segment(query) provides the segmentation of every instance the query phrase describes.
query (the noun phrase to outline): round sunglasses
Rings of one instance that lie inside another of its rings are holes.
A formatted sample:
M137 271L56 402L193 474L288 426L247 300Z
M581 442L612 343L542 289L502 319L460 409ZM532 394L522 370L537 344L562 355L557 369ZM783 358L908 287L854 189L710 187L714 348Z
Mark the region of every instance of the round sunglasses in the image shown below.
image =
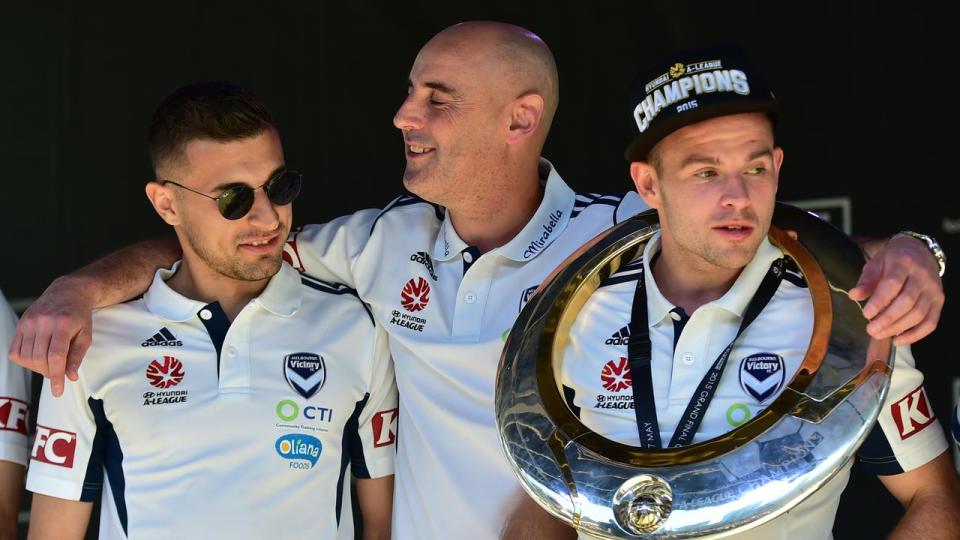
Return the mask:
M289 204L299 195L302 184L302 174L298 171L283 169L257 188L252 188L246 185L237 185L227 188L219 196L214 197L195 190L171 180L160 180L161 185L172 184L193 193L200 195L217 202L219 213L228 220L236 220L242 218L249 212L253 205L256 190L263 188L271 203L278 206Z

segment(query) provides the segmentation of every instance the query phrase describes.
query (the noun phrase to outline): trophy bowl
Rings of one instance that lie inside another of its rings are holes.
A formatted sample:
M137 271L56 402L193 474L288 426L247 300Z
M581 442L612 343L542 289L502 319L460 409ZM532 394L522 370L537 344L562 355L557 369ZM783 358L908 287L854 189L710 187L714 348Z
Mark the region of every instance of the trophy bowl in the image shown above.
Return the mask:
M757 526L792 508L830 480L851 459L875 423L888 390L894 355L891 339L873 340L867 333L861 305L846 294L855 285L865 261L859 248L842 232L808 212L778 202L769 239L794 260L804 276L812 299L814 316L812 336L802 363L782 392L763 411L735 429L712 439L679 448L645 449L610 440L588 429L568 407L556 382L569 330L587 299L607 277L642 254L647 241L659 230L658 215L652 210L630 218L596 238L557 269L522 310L507 339L497 374L495 405L500 436L507 456L525 491L547 511L582 532L597 538L684 538L737 531ZM787 229L797 232L797 241L786 233Z

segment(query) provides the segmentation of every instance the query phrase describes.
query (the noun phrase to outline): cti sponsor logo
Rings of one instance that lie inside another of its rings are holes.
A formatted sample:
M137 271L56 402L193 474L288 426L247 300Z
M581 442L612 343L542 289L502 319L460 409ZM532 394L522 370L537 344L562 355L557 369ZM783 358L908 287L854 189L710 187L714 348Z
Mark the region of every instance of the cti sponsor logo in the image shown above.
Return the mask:
M73 467L77 438L75 433L62 430L38 424L31 456L36 461L67 468Z
M332 421L333 409L324 407L310 406L306 406L302 408L294 401L287 399L279 401L276 407L276 413L279 418L286 422L291 422L296 420L301 417L312 421L328 423Z
M29 414L29 407L28 403L11 397L4 397L0 396L0 431L11 431L27 435L27 421Z
M547 245L547 241L551 236L560 220L563 214L562 210L557 210L548 216L548 221L541 226L543 230L539 238L532 240L525 250L523 254L524 259L529 259L535 255Z
M923 386L921 385L909 393L905 397L891 405L891 415L897 427L901 440L905 440L919 432L934 421L935 416L929 405Z
M409 279L401 291L401 306L406 310L410 312L417 312L426 308L429 302L430 286L422 277Z
M431 257L428 253L420 251L415 253L410 256L410 261L416 262L424 265L433 281L437 281L438 277L435 271Z
M609 361L603 366L600 377L603 388L611 392L619 392L625 389L632 387L632 376L627 358L620 356L618 360Z
M322 444L318 438L309 435L296 433L284 435L278 438L275 443L275 448L278 454L285 459L290 460L289 468L298 469L310 469L317 463L322 451Z
M397 437L398 415L398 409L395 408L376 412L372 419L372 424L374 447L379 447L388 446L395 443Z

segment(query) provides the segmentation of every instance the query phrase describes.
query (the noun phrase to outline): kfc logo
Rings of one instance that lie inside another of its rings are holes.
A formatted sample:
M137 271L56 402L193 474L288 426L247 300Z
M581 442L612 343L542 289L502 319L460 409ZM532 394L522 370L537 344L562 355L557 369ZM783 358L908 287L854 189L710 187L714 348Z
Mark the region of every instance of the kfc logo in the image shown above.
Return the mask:
M891 413L894 421L897 426L901 439L905 440L915 434L934 421L935 416L929 405L924 389L920 386L911 392L904 398L891 405Z
M604 389L611 392L619 392L632 386L632 378L627 358L621 356L618 361L608 361L603 368L600 377Z
M401 293L401 304L404 309L411 312L415 312L423 310L427 305L429 301L430 286L422 277L418 277L407 282Z
M374 440L374 447L381 447L390 445L395 443L397 435L398 408L383 411L379 411L374 415L372 425Z
M29 413L29 405L25 402L12 398L0 396L0 431L12 431L27 435L27 420Z
M77 437L75 433L60 430L38 424L36 436L31 456L36 461L69 468L73 466Z
M159 360L153 360L148 366L146 372L146 376L150 384L156 388L165 389L175 386L183 380L185 374L183 370L183 364L177 359L171 356L164 356L162 364Z

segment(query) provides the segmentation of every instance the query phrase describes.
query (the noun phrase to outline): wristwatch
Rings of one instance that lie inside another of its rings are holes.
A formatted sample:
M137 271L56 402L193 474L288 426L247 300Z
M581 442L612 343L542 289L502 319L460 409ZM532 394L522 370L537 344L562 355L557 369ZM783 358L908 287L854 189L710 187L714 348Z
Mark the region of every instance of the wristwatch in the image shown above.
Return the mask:
M902 235L912 237L924 242L936 260L939 267L939 276L942 277L944 275L946 266L946 258L945 253L940 244L935 239L930 236L911 231L901 231L893 236L898 236Z

